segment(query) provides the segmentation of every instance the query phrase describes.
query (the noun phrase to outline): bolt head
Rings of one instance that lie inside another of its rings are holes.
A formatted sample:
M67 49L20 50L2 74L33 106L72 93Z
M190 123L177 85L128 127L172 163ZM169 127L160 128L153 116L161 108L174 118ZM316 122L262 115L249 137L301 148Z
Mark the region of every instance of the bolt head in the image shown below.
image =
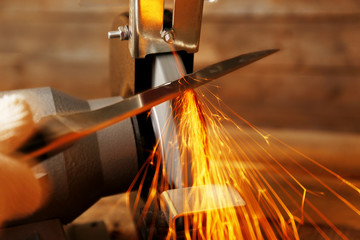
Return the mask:
M169 30L162 30L161 35L161 36L165 42L170 43L168 44L172 44L173 43L175 39L175 35L173 30L171 29L167 29Z
M131 33L128 27L129 26L122 26L118 27L118 30L114 31L109 31L108 33L108 37L109 39L114 38L119 38L121 40L127 40L131 37Z

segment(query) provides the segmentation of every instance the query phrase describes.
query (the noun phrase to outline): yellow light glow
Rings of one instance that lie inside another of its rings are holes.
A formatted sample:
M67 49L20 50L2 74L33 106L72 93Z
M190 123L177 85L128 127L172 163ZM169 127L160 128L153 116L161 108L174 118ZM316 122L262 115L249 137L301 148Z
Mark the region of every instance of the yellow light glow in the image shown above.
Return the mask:
M160 31L162 28L163 22L164 4L164 0L139 0L139 18L142 25L142 27L145 31L145 32L149 30L155 30Z
M216 96L211 91L204 93L188 90L181 96L174 100L172 111L177 128L179 147L178 151L168 150L174 152L179 152L183 177L182 187L191 189L187 195L180 204L178 200L173 200L170 207L173 212L177 212L184 219L184 229L182 233L185 239L300 239L298 227L305 223L310 225L325 239L329 239L328 234L336 235L341 239L349 239L334 223L335 219L328 215L324 210L319 200L336 202L343 205L342 211L349 210L351 214L360 219L359 204L359 191L357 187L312 159L302 154L269 134L265 133L232 111ZM147 164L153 163L156 167L151 189L142 214L145 215L151 204L157 201L155 190L161 193L168 190L173 186L167 180L167 175L171 174L163 167L160 171L161 161L160 151L156 145ZM229 207L229 201L233 198L226 196L221 197L199 191L197 186L209 186L211 185L228 187L237 191L247 205ZM336 183L331 185L323 180L314 173L305 167L304 162L308 162L314 165L314 169ZM169 230L166 239L175 239L178 233L173 218L168 218ZM335 184L342 184L349 193L343 196L334 188ZM319 224L328 226L332 233L323 231ZM139 172L139 178L143 173L142 183L146 172L146 166ZM163 131L174 131L165 125ZM308 187L309 183L316 188L316 191ZM171 171L180 171L180 169L171 169Z

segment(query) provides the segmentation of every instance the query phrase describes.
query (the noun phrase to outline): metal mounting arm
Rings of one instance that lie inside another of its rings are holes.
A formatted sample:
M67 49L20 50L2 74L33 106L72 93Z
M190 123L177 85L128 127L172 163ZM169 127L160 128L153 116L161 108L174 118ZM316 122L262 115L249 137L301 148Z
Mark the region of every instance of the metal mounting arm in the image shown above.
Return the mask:
M188 53L194 53L198 51L203 7L203 0L174 0L174 6L171 23L170 24L164 21L164 0L130 0L129 27L131 34L129 45L130 51L133 58L144 58L146 55L156 53L170 52L171 51L166 40L163 39L169 39L169 33L171 33L172 43L175 49L178 51L184 50ZM167 27L169 24L171 27Z

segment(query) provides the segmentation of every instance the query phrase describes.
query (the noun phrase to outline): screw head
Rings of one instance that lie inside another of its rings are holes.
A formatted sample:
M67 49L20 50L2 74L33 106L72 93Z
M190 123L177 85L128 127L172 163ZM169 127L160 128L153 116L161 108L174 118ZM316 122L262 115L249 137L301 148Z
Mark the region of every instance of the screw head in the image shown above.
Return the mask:
M109 31L108 34L108 39L119 38L121 40L127 40L131 37L131 33L128 26L126 25L127 26L122 26L118 27L118 30L113 31Z
M170 43L168 44L172 44L174 42L175 38L175 34L173 29L165 29L161 31L161 36L165 42Z

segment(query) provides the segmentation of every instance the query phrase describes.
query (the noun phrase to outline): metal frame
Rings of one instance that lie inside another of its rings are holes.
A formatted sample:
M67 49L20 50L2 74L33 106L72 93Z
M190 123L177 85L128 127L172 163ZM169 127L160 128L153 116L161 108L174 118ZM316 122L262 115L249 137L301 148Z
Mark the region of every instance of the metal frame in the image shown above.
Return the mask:
M162 39L163 31L171 31L174 38L172 42L173 47L178 51L184 50L188 53L194 53L198 51L202 16L203 4L203 0L174 0L174 5L172 23L172 28L168 29L163 29L164 21L164 0L130 0L129 27L131 34L129 45L130 52L133 58L144 58L147 54L170 52L172 52L167 42Z

